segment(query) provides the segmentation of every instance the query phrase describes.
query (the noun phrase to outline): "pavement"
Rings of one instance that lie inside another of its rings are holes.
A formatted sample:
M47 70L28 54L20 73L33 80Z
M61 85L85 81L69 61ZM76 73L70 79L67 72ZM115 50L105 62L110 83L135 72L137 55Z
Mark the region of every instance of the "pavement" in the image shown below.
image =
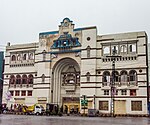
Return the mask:
M25 115L16 115L4 114L0 114L0 125L150 125L150 118L148 117L89 117L71 116L61 116L63 117L55 116L43 116Z

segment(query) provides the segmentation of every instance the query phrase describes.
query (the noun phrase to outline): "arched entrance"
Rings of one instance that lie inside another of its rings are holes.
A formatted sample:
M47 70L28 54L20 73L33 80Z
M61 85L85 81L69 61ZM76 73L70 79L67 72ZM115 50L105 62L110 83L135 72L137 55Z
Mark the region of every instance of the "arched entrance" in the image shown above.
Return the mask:
M64 58L60 60L54 65L54 66L52 70L52 76L51 97L51 102L57 104L61 107L62 106L63 111L71 113L77 113L80 108L79 105L80 107L80 68L78 64L74 59L70 58Z

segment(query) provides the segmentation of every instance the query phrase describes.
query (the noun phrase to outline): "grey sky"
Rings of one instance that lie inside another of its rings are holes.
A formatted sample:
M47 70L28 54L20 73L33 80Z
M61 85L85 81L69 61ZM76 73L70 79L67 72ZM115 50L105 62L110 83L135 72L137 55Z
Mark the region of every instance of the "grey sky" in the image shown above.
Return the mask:
M29 43L34 41L38 41L38 36L40 32L58 30L58 26L62 20L66 17L70 18L73 22L75 24L75 28L91 26L97 26L98 32L99 35L104 34L112 34L122 32L142 31L146 31L150 37L150 0L0 0L0 50L4 50L4 46L6 45L8 41L12 44Z

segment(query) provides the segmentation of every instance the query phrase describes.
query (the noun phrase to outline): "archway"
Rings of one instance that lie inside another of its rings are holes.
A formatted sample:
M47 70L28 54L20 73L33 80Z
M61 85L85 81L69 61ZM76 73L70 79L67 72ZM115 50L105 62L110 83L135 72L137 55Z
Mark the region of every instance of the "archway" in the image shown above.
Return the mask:
M66 107L67 105L68 109L68 113L69 111L70 113L73 108L73 111L77 112L79 108L80 102L80 69L79 65L74 59L70 58L63 58L56 63L52 69L52 75L51 94L51 102L60 106Z

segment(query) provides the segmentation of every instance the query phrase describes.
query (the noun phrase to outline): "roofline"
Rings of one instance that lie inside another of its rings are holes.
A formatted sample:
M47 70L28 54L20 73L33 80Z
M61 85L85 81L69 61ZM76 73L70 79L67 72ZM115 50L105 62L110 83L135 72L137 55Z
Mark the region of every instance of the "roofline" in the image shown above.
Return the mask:
M73 30L75 31L88 30L91 29L96 29L96 26L90 26L92 27L89 27L77 28ZM39 37L41 35L47 35L54 34L58 34L60 32L58 31L52 31L48 32L43 32L39 33Z

